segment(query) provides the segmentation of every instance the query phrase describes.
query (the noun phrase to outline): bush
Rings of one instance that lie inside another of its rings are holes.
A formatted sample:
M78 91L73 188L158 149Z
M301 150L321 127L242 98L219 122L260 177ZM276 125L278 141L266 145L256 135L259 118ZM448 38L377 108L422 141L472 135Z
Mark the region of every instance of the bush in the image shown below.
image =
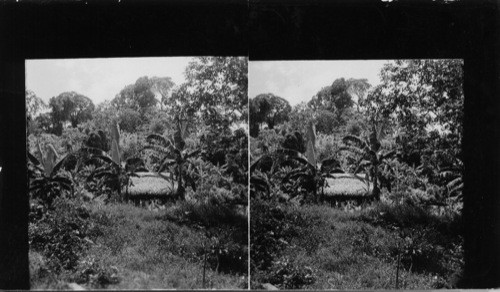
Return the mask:
M226 164L227 168L226 173L230 175L236 183L247 183L248 159L248 137L246 133L243 129L238 129L233 132L229 131L222 133L214 131L210 131L201 136L200 140L202 147L202 157L213 164L221 166Z
M125 160L131 158L140 156L141 152L141 150L145 145L143 140L144 140L139 134L135 133L127 133L125 132L121 134L120 139L120 146L122 154L122 159Z
M243 274L247 272L248 266L248 251L247 242L248 238L247 227L247 217L240 212L224 205L215 204L210 202L206 203L194 202L180 202L178 208L174 209L172 213L167 213L167 219L185 223L189 225L202 227L210 244L209 250L197 250L200 258L204 257L204 252L208 252L208 262L212 269L229 273L238 273Z
M293 208L288 208L274 202L270 202L261 200L253 200L251 207L251 220L250 224L251 234L251 271L259 270L264 271L270 269L276 259L280 256L282 251L287 247L292 239L297 237L301 234L309 232L307 228L319 223L318 218L295 211Z
M35 251L39 252L48 259L48 265L50 269L56 272L63 270L72 270L77 266L79 258L83 253L87 246L89 241L88 237L91 232L92 226L88 219L90 215L86 208L73 201L62 199L57 199L54 203L54 210L45 210L44 215L40 216L40 208L34 204L30 211L29 238L30 247Z
M282 289L300 289L304 288L304 286L313 284L316 279L314 272L312 268L307 266L299 266L290 261L287 257L285 259L278 261L273 265L268 274L263 280L279 287Z
M360 122L355 120L349 120L346 127L346 131L349 135L360 136L361 136L363 129Z
M276 130L262 129L257 139L255 144L257 149L256 148L255 154L252 150L252 156L258 157L264 153L268 152L273 154L284 141L284 137L276 132ZM251 147L253 146L251 143Z
M90 285L93 289L101 289L105 288L111 284L115 284L119 283L118 270L113 267L107 267L105 266L93 257L88 257L81 261L78 266L75 275L72 280L79 284L86 284Z
M338 154L338 149L340 148L341 144L341 139L338 138L334 135L328 135L318 134L316 140L317 161L321 161L325 159L330 158L333 156L337 156Z

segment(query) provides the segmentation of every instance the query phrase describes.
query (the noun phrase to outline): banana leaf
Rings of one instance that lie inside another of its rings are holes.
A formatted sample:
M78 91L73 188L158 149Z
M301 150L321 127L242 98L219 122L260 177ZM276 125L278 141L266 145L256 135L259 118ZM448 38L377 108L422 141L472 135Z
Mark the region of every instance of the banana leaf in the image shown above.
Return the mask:
M167 139L160 135L156 134L151 134L147 136L146 141L149 144L153 145L157 145L165 147L167 147L171 146L171 143Z
M343 143L348 145L349 146L353 146L358 148L366 152L370 151L370 148L367 143L360 138L355 136L349 135L347 135L342 139Z

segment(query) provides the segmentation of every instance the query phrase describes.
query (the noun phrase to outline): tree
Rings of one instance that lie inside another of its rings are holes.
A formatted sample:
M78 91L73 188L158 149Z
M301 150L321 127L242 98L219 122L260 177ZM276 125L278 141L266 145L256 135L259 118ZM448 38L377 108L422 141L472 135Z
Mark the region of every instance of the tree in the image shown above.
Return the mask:
M34 120L38 128L39 129L46 133L50 133L53 132L53 120L52 115L49 111L48 113L44 113L37 116Z
M179 109L174 105L181 105L183 110L192 114L198 114L207 125L227 127L236 122L244 122L246 115L242 113L248 109L248 100L247 96L248 82L247 74L248 68L248 62L246 57L200 57L189 63L186 69L185 74L187 80L185 84L181 85L175 94L169 99L168 106L175 109Z
M460 157L463 126L463 108L464 104L462 60L398 60L385 65L381 72L382 84L374 89L367 97L365 104L372 111L371 115L392 119L399 127L402 133L397 140L398 144L408 153L412 151L433 153L444 151L451 155Z
M343 78L338 78L330 86L324 87L316 94L308 104L312 109L317 110L321 109L330 111L336 115L337 122L343 124L344 122L343 116L347 110L352 107L355 103L353 99L354 95L358 100L362 98L370 86L366 79L352 79L346 80Z
M112 105L118 109L122 109L126 108L142 112L147 108L155 106L159 99L163 105L171 95L174 84L170 77L154 77L148 78L146 75L137 79L137 81L133 84L128 85L120 91L112 101Z
M25 90L26 105L26 109L27 117L31 120L33 120L42 110L47 108L47 106L43 100L39 97L32 91L28 89Z
M266 123L269 129L274 129L275 125L283 122L288 120L290 113L292 109L289 103L284 99L271 93L265 94L258 94L255 98L251 99L250 114L252 127L260 126L261 123Z
M92 118L92 113L94 109L94 104L89 98L75 92L64 92L57 96L50 99L49 104L52 110L52 117L56 134L60 135L62 132L63 122L70 122L73 127L77 127L78 124Z
M26 125L28 130L28 134L33 132L37 127L36 117L42 110L47 108L47 106L41 98L36 95L32 90L26 89L25 93L26 115Z

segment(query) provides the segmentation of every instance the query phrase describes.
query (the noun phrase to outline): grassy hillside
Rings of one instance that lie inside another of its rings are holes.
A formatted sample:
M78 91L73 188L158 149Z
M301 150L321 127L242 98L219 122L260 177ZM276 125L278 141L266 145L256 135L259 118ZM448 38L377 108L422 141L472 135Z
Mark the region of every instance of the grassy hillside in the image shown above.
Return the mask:
M362 208L341 208L337 209L319 205L297 206L260 202L252 203L251 229L252 288L258 288L265 283L270 283L282 289L432 289L452 286L463 265L462 258L462 241L458 227L459 223L456 218L436 217L415 206L406 204L388 206L382 203Z
M240 265L246 266L246 247L242 245L241 237L246 238L246 231L243 235L238 227L220 226L226 232L225 236L210 234L192 213L200 207L187 203L176 203L162 210L141 208L126 204L114 203L102 205L95 202L86 204L79 208L80 214L76 216L65 211L62 204L53 211L61 218L67 218L66 225L82 220L72 233L77 232L83 240L72 242L76 247L81 246L80 251L73 257L68 255L64 245L67 241L48 237L62 232L57 231L58 223L31 225L30 239L32 243L45 236L46 243L42 245L32 244L30 252L31 278L32 289L66 289L68 283L77 283L86 288L129 289L161 289L170 288L185 289L214 288L237 289L246 288L247 282L246 271L224 265L221 256L216 256L222 249L232 245L240 248ZM63 265L69 259L74 262L70 265ZM60 245L59 249L55 248L51 249L51 245ZM45 233L43 228L53 228ZM61 251L51 255L51 250ZM202 280L205 266L205 281ZM232 213L235 218L240 215Z

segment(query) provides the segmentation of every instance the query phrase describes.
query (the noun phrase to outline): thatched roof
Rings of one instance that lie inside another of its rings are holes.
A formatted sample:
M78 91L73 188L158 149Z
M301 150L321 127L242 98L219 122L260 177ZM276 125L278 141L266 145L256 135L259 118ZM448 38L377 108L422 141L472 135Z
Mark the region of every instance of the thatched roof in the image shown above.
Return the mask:
M128 193L130 196L139 195L162 195L169 196L175 193L177 189L177 183L175 180L170 178L170 174L166 173L159 174L152 172L145 172L141 173L137 173L138 177L130 177L133 185L128 188Z
M370 183L369 188L365 181L365 174L358 174L357 177L353 174L347 174L333 174L334 178L327 178L327 185L324 189L324 196L369 196L374 186Z

